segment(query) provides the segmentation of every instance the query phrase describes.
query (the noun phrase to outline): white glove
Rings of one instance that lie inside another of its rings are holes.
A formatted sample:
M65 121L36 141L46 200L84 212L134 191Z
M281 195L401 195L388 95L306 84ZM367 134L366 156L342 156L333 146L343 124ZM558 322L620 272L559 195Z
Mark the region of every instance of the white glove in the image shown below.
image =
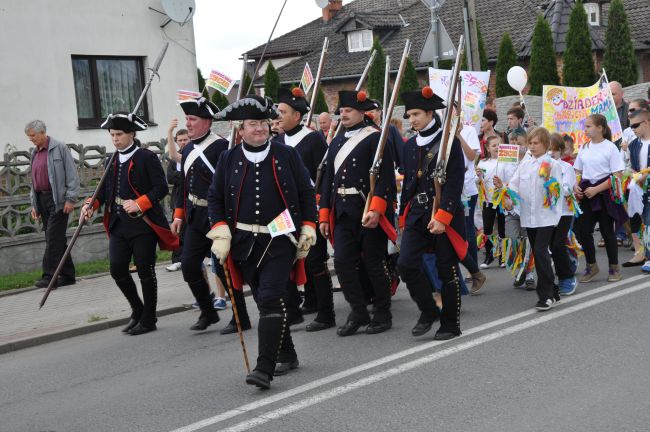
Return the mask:
M228 224L223 224L211 229L205 236L213 241L211 249L222 266L225 262L230 250L232 236Z
M297 246L296 259L302 259L306 258L308 254L311 247L316 244L317 239L315 230L312 226L308 225L303 225L301 229L301 234L300 234Z

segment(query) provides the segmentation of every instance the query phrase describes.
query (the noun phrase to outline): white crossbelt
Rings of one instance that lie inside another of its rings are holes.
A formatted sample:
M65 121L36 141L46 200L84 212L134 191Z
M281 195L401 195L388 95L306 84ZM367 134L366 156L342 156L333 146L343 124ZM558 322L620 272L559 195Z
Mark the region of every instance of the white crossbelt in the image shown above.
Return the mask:
M202 207L207 207L208 203L206 199L202 199L190 193L188 193L188 200L193 204Z
M269 229L266 225L250 224L243 223L239 222L236 223L236 228L242 230L255 233L259 233L268 234L270 233Z
M339 188L337 189L337 193L342 196L351 195L356 195L360 194L360 191L353 187L349 188Z

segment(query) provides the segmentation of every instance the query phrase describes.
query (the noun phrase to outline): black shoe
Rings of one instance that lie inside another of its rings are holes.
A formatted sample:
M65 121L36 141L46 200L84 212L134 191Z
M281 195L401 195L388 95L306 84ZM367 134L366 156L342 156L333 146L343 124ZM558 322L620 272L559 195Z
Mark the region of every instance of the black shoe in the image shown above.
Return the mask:
M317 308L314 306L304 306L300 308L303 315L307 315L312 314L317 312Z
M254 385L262 389L270 389L270 384L272 377L265 373L255 370L246 376L246 383L250 385Z
M72 285L76 284L76 279L74 278L66 278L59 276L57 280L57 286L59 287Z
M434 322L433 321L431 322L419 322L413 327L412 332L412 336L421 336L428 332L431 329Z
M276 364L276 367L273 375L276 376L281 376L286 374L290 371L295 369L299 366L299 362L296 358L296 360L289 362L281 362Z
M136 319L132 318L131 318L127 325L122 329L122 332L127 333L132 329L138 324L138 321Z
M386 321L388 322L371 322L366 329L366 333L369 334L375 334L382 333L388 330L392 327L392 322L390 321Z
M304 317L301 315L289 319L289 326L291 326L299 324L304 322Z
M219 334L224 335L233 334L238 332L236 324L233 322L231 322L219 332L221 333ZM251 329L251 327L250 322L249 324L240 326L242 327L242 331L245 331Z
M139 323L127 332L129 334L134 336L144 334L149 332L154 331L157 329L155 325L148 327L143 326L141 323Z
M314 332L328 329L333 327L336 325L335 321L323 322L318 321L314 320L305 327L305 331L308 332Z
M45 278L45 277L35 282L34 286L38 287L39 288L47 288L49 285L51 279L49 278ZM56 284L53 286L56 287Z
M206 329L212 324L217 323L220 319L218 313L214 310L207 312L202 312L199 318L195 324L189 328L190 330L201 331Z
M355 334L360 327L369 324L369 322L361 322L349 320L342 326L337 329L337 335L344 337L349 336Z
M453 332L452 332L439 329L436 333L434 337L434 340L438 340L440 341L445 340L449 340L459 336L461 335Z

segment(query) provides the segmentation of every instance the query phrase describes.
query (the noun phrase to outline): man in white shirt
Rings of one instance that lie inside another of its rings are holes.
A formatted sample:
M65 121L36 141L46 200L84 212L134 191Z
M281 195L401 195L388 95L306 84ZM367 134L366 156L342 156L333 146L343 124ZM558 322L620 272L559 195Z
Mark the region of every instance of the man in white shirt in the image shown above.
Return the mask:
M643 173L648 167L650 140L650 112L643 110L636 110L630 114L630 126L637 137L630 145L630 152L632 169L637 172L642 173L636 180L638 184L642 187L646 184L648 173ZM650 197L647 191L643 195L643 205L642 220L646 227L650 226ZM647 227L643 234L645 246L646 244L645 257L646 260L642 268L643 273L650 273L650 251L647 246L649 241Z

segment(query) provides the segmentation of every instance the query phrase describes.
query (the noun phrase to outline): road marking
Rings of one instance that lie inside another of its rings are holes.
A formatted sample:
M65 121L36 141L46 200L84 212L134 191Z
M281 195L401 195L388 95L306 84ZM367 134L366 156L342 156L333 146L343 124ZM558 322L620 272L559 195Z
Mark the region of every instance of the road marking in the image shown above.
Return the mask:
M425 343L325 377L280 393L256 401L171 431L172 432L193 432L285 399L301 394L365 371L441 345L459 341L466 337L531 315L538 314L537 310L531 309L483 324L463 332L463 336L459 339L453 339L449 341L434 341ZM597 304L592 302L601 302L642 289L650 285L649 282L644 284L601 297L572 307L564 308L560 305L553 311L544 316L526 322L438 352L414 361L414 363L433 356L438 356L442 353L449 355L459 351L459 348L472 343L463 350L477 345L476 341L488 338L483 343L512 333L511 329L515 329L522 325L534 322L531 326ZM373 377L383 377L366 383L361 386L367 385L393 375L384 376L387 372L401 369L410 362L402 365L320 394L288 406L239 424L232 427L242 427L246 424L251 425L242 429L225 429L226 431L245 430L295 411L310 405L301 406L316 397L320 397L338 389L344 389L343 394L359 387L359 383L365 382ZM647 279L647 275L639 275L617 282L613 283L562 299L562 304L570 303L643 279ZM300 405L300 407L287 412L286 410ZM497 337L500 332L510 331ZM333 395L319 401L328 399L337 395Z

